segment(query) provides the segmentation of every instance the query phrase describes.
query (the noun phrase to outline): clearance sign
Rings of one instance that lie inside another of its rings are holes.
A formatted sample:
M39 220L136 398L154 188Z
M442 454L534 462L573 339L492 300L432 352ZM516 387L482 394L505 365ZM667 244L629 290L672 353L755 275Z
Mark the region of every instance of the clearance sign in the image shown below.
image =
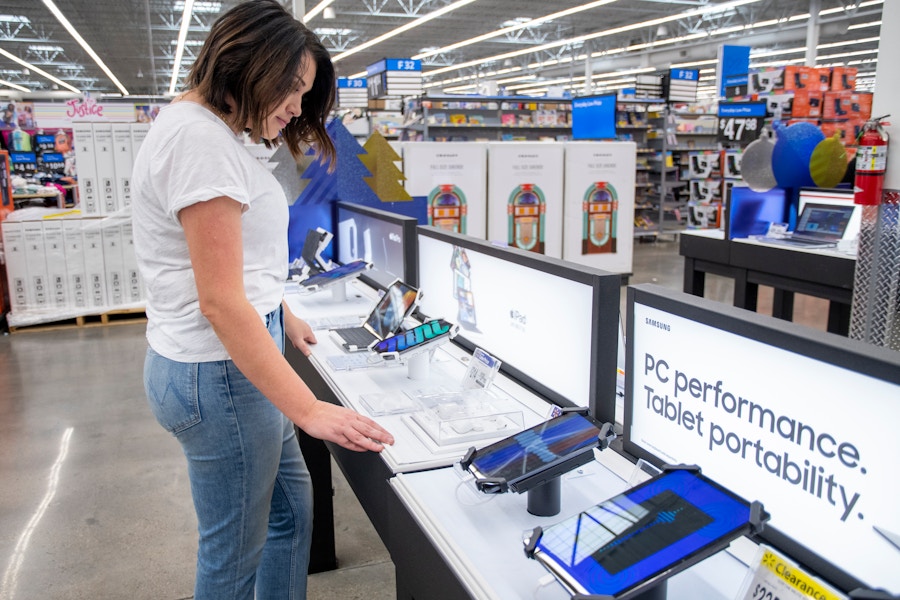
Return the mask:
M761 545L752 566L753 570L744 585L743 592L737 597L743 600L845 600L846 597L806 572L794 562L767 546Z

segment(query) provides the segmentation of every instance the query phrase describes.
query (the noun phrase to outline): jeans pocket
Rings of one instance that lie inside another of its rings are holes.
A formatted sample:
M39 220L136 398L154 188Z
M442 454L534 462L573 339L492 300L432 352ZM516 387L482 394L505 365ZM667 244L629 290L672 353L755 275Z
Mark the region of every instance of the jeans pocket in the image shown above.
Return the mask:
M171 433L175 435L201 422L198 388L198 373L199 365L195 363L181 363L164 358L149 348L145 359L144 378L145 389L151 409L160 425Z

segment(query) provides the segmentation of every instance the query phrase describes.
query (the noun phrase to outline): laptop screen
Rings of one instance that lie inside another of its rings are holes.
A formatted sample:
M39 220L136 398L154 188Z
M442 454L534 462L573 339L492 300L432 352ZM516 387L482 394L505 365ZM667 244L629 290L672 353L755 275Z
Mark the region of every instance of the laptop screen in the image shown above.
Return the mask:
M403 320L412 310L417 296L417 290L401 281L395 281L386 291L366 320L365 325L376 335L381 339L391 336L399 330Z
M854 209L854 205L840 206L826 204L806 203L800 216L794 234L806 237L810 236L829 241L836 241L841 239L850 221Z

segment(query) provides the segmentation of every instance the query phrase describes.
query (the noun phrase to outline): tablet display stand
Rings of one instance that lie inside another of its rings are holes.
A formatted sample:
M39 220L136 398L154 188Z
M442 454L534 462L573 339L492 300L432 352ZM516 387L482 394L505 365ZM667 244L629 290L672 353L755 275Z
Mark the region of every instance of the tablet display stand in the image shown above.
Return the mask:
M346 287L347 281L342 280L331 286L332 290L332 299L337 303L341 303L346 302L347 298L347 292Z
M849 597L852 600L900 600L900 596L893 595L883 590L873 590L865 588L858 588L850 592Z

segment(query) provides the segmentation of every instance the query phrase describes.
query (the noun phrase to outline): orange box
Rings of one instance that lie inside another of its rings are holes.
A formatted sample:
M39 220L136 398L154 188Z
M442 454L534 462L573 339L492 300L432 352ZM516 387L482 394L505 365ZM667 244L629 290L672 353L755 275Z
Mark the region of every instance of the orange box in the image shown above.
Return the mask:
M836 91L849 90L855 90L857 71L857 67L832 67L830 90Z
M809 89L803 89L799 90L795 90L792 108L792 116L806 118L819 118L822 116L823 94L817 91Z
M824 92L830 90L831 74L831 68L827 67L819 67L815 69L817 76L817 84L812 86L813 91Z
M817 71L814 67L791 65L784 68L784 90L790 90L807 89L817 85L818 79L818 75Z
M865 124L865 120L861 119L848 119L850 120L832 121L823 121L820 127L821 130L826 137L831 137L837 132L840 136L841 142L845 145L855 145L857 137Z
M824 94L824 104L822 114L823 119L858 119L867 120L871 117L872 103L872 92L840 91L829 91Z

